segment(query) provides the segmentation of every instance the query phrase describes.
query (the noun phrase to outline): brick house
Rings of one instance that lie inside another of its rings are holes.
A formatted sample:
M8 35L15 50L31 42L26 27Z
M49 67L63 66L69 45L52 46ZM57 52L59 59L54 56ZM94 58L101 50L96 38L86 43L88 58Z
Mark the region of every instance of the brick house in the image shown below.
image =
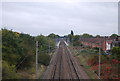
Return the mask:
M93 37L89 38L81 38L79 39L80 43L82 43L83 46L87 46L91 48L98 47L99 48L100 47L103 51L110 50L111 50L111 49L113 45L114 38L106 37Z

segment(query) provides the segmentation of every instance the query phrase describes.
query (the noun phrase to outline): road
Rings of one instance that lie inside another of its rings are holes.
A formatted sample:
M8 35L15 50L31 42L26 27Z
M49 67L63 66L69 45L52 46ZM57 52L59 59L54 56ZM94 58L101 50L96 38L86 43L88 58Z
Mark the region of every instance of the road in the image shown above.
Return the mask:
M63 40L61 40L58 46L54 55L53 55L49 65L47 69L43 74L41 78L44 79L79 79L77 80L84 79L89 79L88 75L85 73L83 69L80 65L78 61L73 55L70 51L66 44Z

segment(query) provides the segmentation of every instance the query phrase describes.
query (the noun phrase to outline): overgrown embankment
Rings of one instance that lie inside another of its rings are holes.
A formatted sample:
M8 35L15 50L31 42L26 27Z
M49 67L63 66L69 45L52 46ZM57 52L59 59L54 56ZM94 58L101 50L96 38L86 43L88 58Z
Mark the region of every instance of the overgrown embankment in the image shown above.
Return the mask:
M3 32L1 33L2 35L2 78L5 79L34 79L35 77L35 49L36 51L35 41L38 40L39 44L38 62L39 70L38 70L39 76L39 78L41 74L44 70L44 69L49 63L51 57L50 55L54 49L54 43L53 39L52 39L47 36L40 35L35 37L31 36L28 34L21 33L12 31L13 30L2 29L0 32Z
M89 48L81 48L79 47L75 48L74 46L74 50L73 52L76 58L78 58L81 65L82 66L84 67L86 72L87 72L91 79L98 79L98 74L99 58L99 53L97 48L93 49ZM110 55L106 55L103 51L100 56L101 56L101 62L100 67L101 65L101 69L100 76L101 74L101 79L120 79L119 68L120 60L119 58L120 54L119 56L120 52L120 48L118 47L114 47L111 51Z

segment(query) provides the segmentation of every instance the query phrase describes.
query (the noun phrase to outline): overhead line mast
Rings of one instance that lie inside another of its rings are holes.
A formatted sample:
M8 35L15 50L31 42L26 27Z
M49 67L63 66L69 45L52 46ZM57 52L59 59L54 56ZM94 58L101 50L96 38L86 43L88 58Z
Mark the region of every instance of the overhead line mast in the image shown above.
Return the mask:
M38 41L36 41L36 79L38 79Z

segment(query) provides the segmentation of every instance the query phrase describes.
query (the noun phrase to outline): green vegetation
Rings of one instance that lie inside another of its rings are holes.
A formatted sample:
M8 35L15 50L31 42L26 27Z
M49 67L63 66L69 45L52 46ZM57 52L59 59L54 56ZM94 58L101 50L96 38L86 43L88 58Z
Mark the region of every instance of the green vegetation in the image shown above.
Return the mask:
M84 34L80 36L83 38L85 38L94 37L92 35L85 33Z
M21 33L15 32L11 31L13 30L2 29L2 33L1 32L0 34L2 34L2 61L3 60L2 64L3 68L2 69L3 77L1 78L6 79L14 79L31 78L29 77L35 75L35 52L36 46L35 41L38 40L39 42L39 66L46 66L48 65L50 60L50 56L49 53L51 53L54 49L54 43L53 39L52 39L49 37L41 35L36 37L31 36L28 34ZM40 72L42 72L41 70Z
M114 59L118 59L120 62L120 47L113 47L111 51L112 55L113 58L114 56Z
M92 35L85 33L82 35L74 35L73 31L71 29L71 34L69 34L65 37L68 37L73 46L82 46L82 45L79 41L80 38L85 38L94 37ZM98 35L97 34L97 36L98 36Z
M67 38L68 37L70 42L72 43L73 41L73 35L69 34L68 34Z
M100 35L96 35L95 37L102 37Z
M91 78L92 79L97 79L98 77L97 78L98 73L98 69L99 61L98 62L99 57L99 53L98 48L92 48L94 49L86 48L80 48L80 51L77 47L77 49L74 49L73 53L74 53L77 58L78 58L80 63L85 69L88 74ZM120 47L113 47L112 51L111 49L111 54L109 55L105 55L105 54L102 50L101 61L101 79L118 79L120 78L118 68L119 68L120 58L119 60L120 56Z
M73 40L73 46L81 46L81 43L79 41L80 35L74 35Z
M53 33L52 33L48 35L48 37L54 39L58 37L60 37L60 36Z
M55 45L54 42L54 41L51 37L47 36L49 37L42 36L44 35L40 35L36 37L36 41L37 39L39 43L39 53L42 54L48 53L48 52L53 50Z
M13 70L15 70L15 66L14 65L10 66L6 61L1 62L3 63L2 70L3 74L2 72L3 79L19 79L21 77Z
M63 36L69 38L69 40L72 44L73 43L74 33L72 29L71 32L71 33L65 36Z
M48 66L51 58L52 52L54 52L55 48L55 46L54 39L60 37L60 36L53 33L52 33L47 36L40 35L35 37L31 36L28 34L20 33L12 31L13 30L2 29L0 32L0 36L2 36L2 44L0 44L0 46L2 49L2 73L3 79L35 79L35 61L36 39L39 43L38 51L39 50L38 56L39 76L40 76L45 69L46 66ZM97 79L98 69L98 48L92 48L94 49L86 48L87 47L81 48L82 44L80 44L79 39L81 37L85 38L92 37L94 36L84 33L86 34L80 35L74 35L73 31L71 29L71 34L67 35L66 37L70 39L70 42L74 45L72 46L80 47L80 49L74 49L74 56L76 56L79 60L82 66L86 68L88 73L92 79ZM105 55L103 51L102 53L101 58L101 78L105 79L118 78L118 63L120 63L120 47L113 47L111 51L110 55ZM113 34L112 37L116 37L118 35ZM96 37L100 37L98 34ZM109 75L110 76L105 76L105 75ZM1 58L0 60L1 62Z
M112 34L111 37L117 37L119 35L115 34Z
M47 54L39 54L39 58L38 56L39 60L37 61L41 64L46 66L49 65L50 60L50 56Z

